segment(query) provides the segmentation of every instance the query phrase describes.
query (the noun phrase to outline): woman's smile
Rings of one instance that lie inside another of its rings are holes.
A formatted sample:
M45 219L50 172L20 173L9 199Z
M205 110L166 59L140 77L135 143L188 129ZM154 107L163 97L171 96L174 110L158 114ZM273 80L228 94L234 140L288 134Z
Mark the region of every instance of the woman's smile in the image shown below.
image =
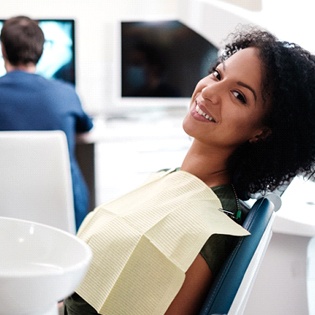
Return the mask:
M216 123L215 119L203 109L201 109L202 105L198 105L197 100L196 103L195 110L197 114L198 114L207 120L211 122Z
M262 76L261 63L258 52L255 48L246 48L236 53L223 63L219 64L213 71L213 72L198 83L192 97L191 108L189 113L184 120L183 126L186 133L204 143L224 146L229 150L238 146L250 140L258 134L260 134L263 127L261 121L265 114L266 110L261 94L256 91L260 91L261 81Z

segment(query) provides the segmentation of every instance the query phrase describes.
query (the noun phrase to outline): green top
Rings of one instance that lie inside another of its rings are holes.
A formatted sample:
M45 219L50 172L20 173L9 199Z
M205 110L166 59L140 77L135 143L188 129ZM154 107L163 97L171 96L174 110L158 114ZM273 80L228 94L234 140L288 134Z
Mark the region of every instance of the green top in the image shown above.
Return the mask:
M203 257L207 263L213 274L216 275L220 267L226 259L229 254L233 249L237 241L238 237L236 236L217 234L213 234L208 240L202 249L200 253ZM245 208L238 206L237 198L232 185L224 185L213 187L212 189L218 197L221 202L223 209L234 214L235 221L241 224L246 216L246 212Z

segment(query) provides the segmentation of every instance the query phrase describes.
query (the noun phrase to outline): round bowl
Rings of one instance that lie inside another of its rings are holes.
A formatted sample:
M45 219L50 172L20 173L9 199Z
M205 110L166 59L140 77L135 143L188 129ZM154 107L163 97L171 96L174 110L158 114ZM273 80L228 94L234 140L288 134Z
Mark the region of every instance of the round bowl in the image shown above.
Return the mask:
M0 264L0 314L7 315L37 315L56 314L57 310L57 303L72 293L82 280L86 273L91 260L92 254L90 248L82 241L75 236L59 229L38 223L23 220L4 217L0 217L0 251L1 255Z

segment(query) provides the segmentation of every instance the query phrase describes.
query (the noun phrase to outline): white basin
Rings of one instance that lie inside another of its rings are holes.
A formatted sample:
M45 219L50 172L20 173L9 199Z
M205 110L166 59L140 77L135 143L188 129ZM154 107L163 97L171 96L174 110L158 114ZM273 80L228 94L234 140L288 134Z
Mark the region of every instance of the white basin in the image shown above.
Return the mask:
M91 260L92 254L90 248L82 241L73 235L53 227L28 221L4 217L0 217L0 315L53 315L57 314L57 303L72 293L76 288L84 277Z

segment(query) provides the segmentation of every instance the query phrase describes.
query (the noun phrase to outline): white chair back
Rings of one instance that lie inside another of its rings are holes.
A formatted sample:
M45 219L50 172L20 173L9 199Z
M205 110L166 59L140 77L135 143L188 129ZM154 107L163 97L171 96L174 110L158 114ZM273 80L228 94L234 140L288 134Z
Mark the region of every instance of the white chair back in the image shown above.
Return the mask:
M0 216L10 217L28 220L45 224L59 228L73 234L75 233L75 220L72 185L69 155L66 136L63 131L0 131L0 166L1 170L0 181Z

